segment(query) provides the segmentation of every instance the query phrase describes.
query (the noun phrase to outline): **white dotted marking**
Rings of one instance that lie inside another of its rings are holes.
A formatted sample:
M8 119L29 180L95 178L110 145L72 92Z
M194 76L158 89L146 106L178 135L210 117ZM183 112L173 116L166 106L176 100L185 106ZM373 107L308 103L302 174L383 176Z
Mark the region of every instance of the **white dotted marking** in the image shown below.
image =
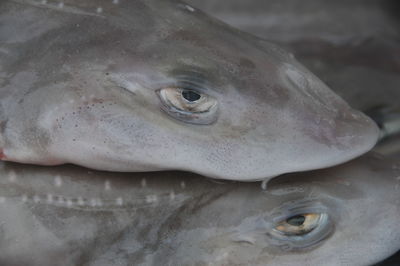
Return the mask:
M261 182L261 186L262 190L266 190L267 188L267 184L268 180L264 180Z
M17 178L17 176L15 172L14 171L10 171L8 175L8 178L10 182L15 182Z
M39 203L40 201L40 197L38 195L34 195L33 200L35 203Z
M26 203L28 199L27 195L22 195L21 200L21 201L25 203L25 201Z
M116 204L120 206L124 205L123 204L123 199L120 197L119 196L116 200Z
M104 184L104 189L107 191L111 190L111 184L109 180L106 180Z
M51 194L47 194L47 201L48 203L52 203L53 201L53 195Z
M5 203L5 197L0 197L0 204Z
M62 180L60 176L56 176L54 180L54 185L57 187L61 187L62 185Z
M100 206L104 205L103 204L101 200L96 198L92 198L90 201L90 205L93 207Z
M90 205L93 207L95 207L97 204L96 198L95 200L94 198L90 200Z
M64 3L62 2L61 1L58 5L59 8L63 8L64 7Z
M337 183L342 185L349 186L352 184L348 181L342 179L338 179L340 180L337 180Z
M151 203L152 198L149 194L147 197L146 195L146 201L147 203Z
M185 8L191 12L194 12L196 10L194 8L188 5L185 5Z
M101 199L97 199L97 205L99 206L103 206L103 203Z
M77 203L79 206L83 206L85 203L83 198L82 197L78 197L77 199Z
M63 197L61 196L59 196L58 199L58 203L60 204L64 204L64 202L65 202Z
M96 10L97 13L102 13L103 12L103 8L102 7L98 7Z
M73 205L73 203L71 199L67 199L67 205L68 207L72 207Z
M175 199L175 195L174 191L171 191L169 195L171 201Z
M150 195L146 196L146 202L149 203L153 203L158 201L158 197L155 195Z
M141 181L141 185L143 188L147 186L147 182L146 179L143 178Z
M183 180L180 184L181 188L184 189L186 188L186 185L184 181Z

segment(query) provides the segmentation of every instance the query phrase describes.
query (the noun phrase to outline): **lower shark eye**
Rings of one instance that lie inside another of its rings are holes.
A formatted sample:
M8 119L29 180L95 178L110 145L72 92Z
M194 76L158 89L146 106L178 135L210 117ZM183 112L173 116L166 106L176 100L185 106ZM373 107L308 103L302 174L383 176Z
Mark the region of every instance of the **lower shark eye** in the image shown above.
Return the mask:
M303 225L306 219L306 216L304 215L299 215L291 217L286 220L287 223L293 226L299 226Z
M334 212L329 208L318 202L300 201L295 203L291 202L284 204L271 213L266 218L270 225L267 234L272 244L281 248L285 251L303 249L317 244L327 239L334 231L336 219L333 219Z
M158 90L157 93L162 103L161 107L166 113L178 120L194 124L200 124L204 125L213 123L217 117L217 109L218 103L216 99L210 95L189 89L181 88L168 87Z
M303 235L308 233L315 229L319 224L321 219L325 219L325 214L311 213L307 213L305 214L301 214L290 217L278 223L274 230L278 231L278 232L288 236L295 235Z

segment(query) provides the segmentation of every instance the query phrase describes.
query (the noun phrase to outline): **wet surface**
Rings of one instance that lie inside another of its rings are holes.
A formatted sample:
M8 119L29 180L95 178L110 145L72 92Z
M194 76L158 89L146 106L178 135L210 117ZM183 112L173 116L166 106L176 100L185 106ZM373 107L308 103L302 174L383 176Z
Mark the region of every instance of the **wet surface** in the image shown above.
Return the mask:
M268 1L252 0L248 1L203 1L191 0L189 2L231 25L270 41L277 43L293 53L300 62L304 64L353 107L368 113L384 110L384 115L377 120L378 124L389 115L400 121L400 5L398 1L390 0L347 1L309 0L300 2L291 0L280 1L276 0ZM398 137L390 139L392 143L397 143ZM390 154L395 154L392 147Z
M381 1L377 0L362 1L358 0L350 1L325 1L308 0L299 2L291 0L280 1L276 0L268 1L253 0L247 1L203 1L191 0L190 2L227 23L265 39L275 42L292 51L296 57L332 88L356 108L366 110L377 105L399 105L400 90L398 86L400 79L400 19L399 3L392 0Z
M395 116L400 117L400 2L395 0L355 0L351 1L307 0L301 2L293 0L272 0L268 1L256 0L241 1L237 0L223 1L210 0L206 1L191 0L189 2L222 20L227 23L265 39L278 43L293 52L296 57L319 77L329 86L353 106L368 113L372 110L388 109ZM396 134L384 140L375 150L391 156L400 160L400 134ZM390 258L378 264L379 266L390 265L400 265L400 251Z
M400 214L396 204L400 203L399 185L400 167L379 156L369 154L353 161L330 169L281 176L264 185L257 182L218 182L193 174L181 172L126 173L101 172L70 165L51 167L4 163L0 163L0 210L1 214L0 265L56 265L74 265L196 265L369 265L392 254L396 250L391 243L398 244L400 233L397 229ZM324 219L318 221L318 226L308 232L298 232L294 238L273 233L281 226L300 214L309 215L321 215Z
M398 1L359 0L349 1L314 0L296 1L281 0L265 1L259 0L241 1L237 0L225 1L207 1L192 0L191 2L223 20L244 30L278 43L293 52L300 61L306 65L332 88L355 107L367 111L381 106L395 110L399 107L400 85L400 33L399 6ZM400 139L395 136L384 141L380 147L381 152L400 158L398 148ZM108 224L111 233L119 228L128 228L133 224L128 224L124 216L120 221L111 220ZM105 203L93 196L92 200L87 200L89 208L103 208ZM396 255L377 265L398 265L400 254ZM54 182L54 190L64 188L65 180L55 177ZM115 183L111 183L106 180L99 194L108 193ZM123 204L122 197L112 197L112 209ZM94 237L93 246L100 246L95 241L118 241L118 239ZM149 197L143 197L143 203L152 204L160 198ZM187 191L190 187L190 183L177 183L178 189ZM59 196L59 204L69 206L70 202ZM179 199L179 194L167 194L168 199ZM142 181L138 186L140 191L149 184ZM98 227L93 228L94 234L103 235L105 230L96 231ZM40 200L35 193L30 199L35 203ZM107 216L107 211L100 210L98 216L103 217ZM79 195L71 204L80 205ZM90 258L82 257L79 261L85 264ZM112 252L118 253L122 250L117 246ZM166 233L175 229L171 226L166 228ZM76 236L80 245L84 244L79 236ZM43 210L44 221L49 218ZM146 229L144 235L155 229ZM10 181L15 182L15 177L10 176ZM68 239L71 234L66 233L64 238ZM70 215L68 211L62 212L66 216ZM82 212L78 209L69 212ZM21 201L25 202L25 198L21 197ZM133 245L125 245L132 249ZM103 249L97 253L102 255ZM60 235L60 230L54 230ZM82 186L82 182L76 184ZM87 191L93 191L93 187ZM89 218L95 220L93 216Z

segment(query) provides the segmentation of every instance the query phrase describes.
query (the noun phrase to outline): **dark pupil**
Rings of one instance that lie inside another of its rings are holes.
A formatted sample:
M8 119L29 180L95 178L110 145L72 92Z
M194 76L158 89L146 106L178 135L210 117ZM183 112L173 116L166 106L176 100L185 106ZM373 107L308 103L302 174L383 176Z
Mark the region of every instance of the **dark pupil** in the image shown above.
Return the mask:
M187 101L192 102L199 100L201 97L202 96L197 93L193 91L188 90L184 90L183 92L182 90L182 95Z
M293 226L299 226L303 225L304 222L306 218L304 218L306 217L302 215L299 215L291 217L286 220L287 223Z

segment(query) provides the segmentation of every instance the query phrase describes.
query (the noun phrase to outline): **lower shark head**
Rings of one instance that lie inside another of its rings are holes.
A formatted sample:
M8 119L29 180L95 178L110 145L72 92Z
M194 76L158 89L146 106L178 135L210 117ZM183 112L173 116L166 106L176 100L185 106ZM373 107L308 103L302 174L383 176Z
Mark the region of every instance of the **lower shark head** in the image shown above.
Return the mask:
M203 265L207 264L230 265L306 265L371 265L389 256L400 248L400 234L398 227L400 220L400 165L383 158L370 154L345 164L324 170L284 175L267 182L242 183L229 181L217 181L186 172L118 173L101 172L73 166L44 167L3 163L0 172L0 213L1 219L0 262L5 265L54 265L53 258L57 258L61 265L131 265L146 265L157 264L161 261L168 265Z

